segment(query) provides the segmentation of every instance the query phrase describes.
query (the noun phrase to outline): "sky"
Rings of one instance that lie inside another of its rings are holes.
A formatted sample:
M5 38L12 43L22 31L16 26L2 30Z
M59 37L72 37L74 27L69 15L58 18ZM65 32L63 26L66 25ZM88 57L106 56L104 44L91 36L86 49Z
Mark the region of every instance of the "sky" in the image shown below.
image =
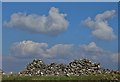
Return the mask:
M2 19L0 19L0 27L1 25L0 32L0 69L2 69ZM0 11L2 11L2 3L0 1ZM2 12L0 12L0 18L2 18Z
M63 63L67 63L75 59L78 59L87 58L95 62L100 62L103 68L117 69L118 67L118 13L118 4L114 2L98 3L99 2L93 3L79 3L81 2L76 3L76 2L72 3L68 2L64 3L65 2L59 3L56 2L52 3L39 3L41 2L35 3L37 2L31 3L28 2L24 3L7 3L7 2L2 4L2 53L3 69L7 72L13 71L16 72L23 70L27 63L36 58L42 59L44 62L48 63L52 62Z
M0 0L3 2L29 2L27 1L32 2L119 2L119 0Z

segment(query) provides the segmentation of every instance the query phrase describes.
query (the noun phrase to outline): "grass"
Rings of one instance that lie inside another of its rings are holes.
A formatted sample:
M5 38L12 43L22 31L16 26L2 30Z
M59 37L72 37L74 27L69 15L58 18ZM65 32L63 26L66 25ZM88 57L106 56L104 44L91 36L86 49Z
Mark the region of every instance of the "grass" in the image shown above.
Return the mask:
M78 76L69 76L71 77L63 76L8 76L10 77L6 76L4 76L3 75L2 80L113 80L113 75L107 74L98 74L96 75L92 75L84 76L86 75ZM120 79L120 75L115 75L114 78L115 76L119 79Z

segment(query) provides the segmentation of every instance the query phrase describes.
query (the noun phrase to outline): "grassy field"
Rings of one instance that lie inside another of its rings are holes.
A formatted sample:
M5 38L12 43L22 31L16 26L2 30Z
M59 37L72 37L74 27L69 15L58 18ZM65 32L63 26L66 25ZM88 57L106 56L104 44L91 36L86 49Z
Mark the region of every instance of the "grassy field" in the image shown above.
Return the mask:
M106 74L102 75L104 74L98 74L96 75L92 75L84 76L86 75L78 76L69 76L71 77L63 76L4 76L3 75L2 80L120 80L120 75L113 75L115 76L107 74L105 75Z

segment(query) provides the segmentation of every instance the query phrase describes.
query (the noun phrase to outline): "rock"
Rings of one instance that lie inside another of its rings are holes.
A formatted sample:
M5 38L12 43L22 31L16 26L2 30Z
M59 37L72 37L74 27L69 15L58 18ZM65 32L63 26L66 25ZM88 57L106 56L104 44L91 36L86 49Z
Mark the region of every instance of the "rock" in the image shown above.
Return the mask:
M73 75L77 76L84 75L96 74L107 73L111 73L111 72L110 70L106 69L102 69L100 65L100 63L92 63L90 60L86 59L75 60L71 62L67 65L68 64L56 64L58 63L45 64L42 60L38 59L34 59L31 63L27 65L25 70L19 73L20 75L35 76L48 76L53 75L57 76L61 75L60 76L62 75L65 76L69 76ZM114 72L114 70L112 73L117 73L119 72Z

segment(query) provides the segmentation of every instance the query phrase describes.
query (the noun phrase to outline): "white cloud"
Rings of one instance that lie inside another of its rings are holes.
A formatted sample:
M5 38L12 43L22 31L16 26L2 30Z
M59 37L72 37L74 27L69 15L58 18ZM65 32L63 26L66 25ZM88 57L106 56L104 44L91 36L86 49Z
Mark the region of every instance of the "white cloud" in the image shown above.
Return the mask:
M23 41L21 42L17 42L12 45L10 49L11 50L11 54L18 57L27 57L25 56L31 57L32 55L32 57L36 56L41 55L46 52L45 51L45 49L49 46L45 43L38 43L30 41Z
M38 33L46 34L55 36L64 31L68 28L69 23L65 18L66 15L67 17L67 14L60 13L58 8L52 7L51 8L49 11L48 16L43 15L39 16L41 15L31 14L29 14L29 15L25 13L22 13L18 12L20 13L15 13L11 15L11 17L10 21L5 21L4 24L6 27L15 28L22 29L20 30L25 30L29 32Z
M17 42L12 45L10 49L11 51L11 55L15 56L16 57L41 57L45 58L44 57L48 58L51 57L49 58L54 57L57 55L64 55L62 56L69 54L71 50L73 45L65 44L57 44L53 46L50 48L48 48L48 44L46 43L40 43L29 41L23 41L21 42Z
M95 18L94 19L93 21L91 17L89 17L85 20L82 22L91 29L92 29L92 34L98 38L101 39L108 40L112 40L116 38L116 35L115 35L111 26L109 26L108 21L109 19L115 15L115 10L110 10L112 11L105 11L105 12L101 14L97 14Z
M83 51L84 49L84 51L89 53L93 53L97 55L98 54L102 54L104 52L102 48L98 47L95 42L92 42L87 45L84 45L80 46Z
M108 52L97 46L95 42L92 42L86 45L86 44L78 46L76 46L72 44L57 44L50 47L47 43L40 43L29 41L21 41L23 42L19 42L13 43L13 44L10 49L10 51L11 55L15 57L30 58L70 58L68 59L77 58L93 58L93 57L95 58L96 56L100 56L102 57L107 54L109 54Z
M51 54L56 55L64 55L62 56L66 55L65 56L69 54L73 48L73 45L71 44L57 44L55 45L49 49L47 49L47 53L53 55Z

